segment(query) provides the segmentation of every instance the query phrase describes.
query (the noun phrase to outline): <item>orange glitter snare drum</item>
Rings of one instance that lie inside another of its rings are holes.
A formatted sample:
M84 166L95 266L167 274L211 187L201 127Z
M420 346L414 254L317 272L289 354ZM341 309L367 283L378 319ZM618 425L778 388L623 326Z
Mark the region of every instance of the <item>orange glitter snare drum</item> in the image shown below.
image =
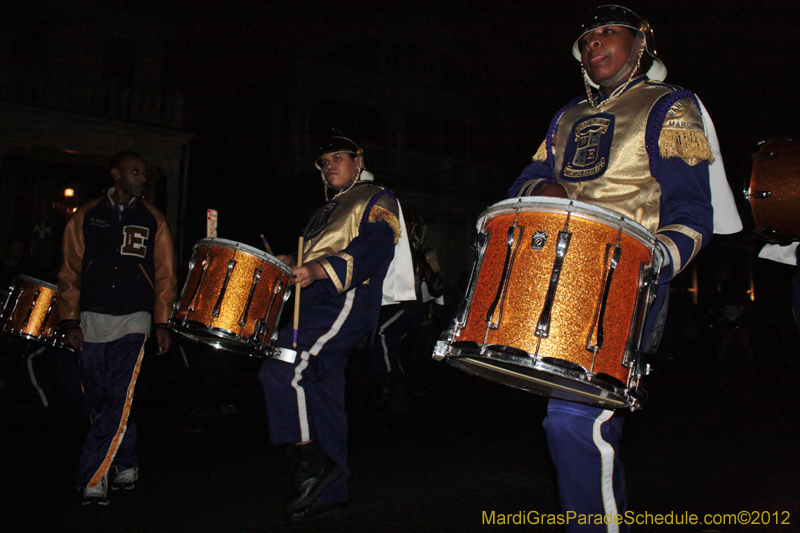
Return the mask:
M660 265L660 254L654 254L655 238L637 223L611 211L596 206L560 198L528 197L497 202L481 215L473 255L473 265L465 299L450 328L443 333L434 351L434 359L446 359L450 364L469 373L538 394L611 408L639 406L638 381L648 371L638 356L649 299Z
M769 141L762 143L754 159L752 174L744 192L745 197L749 202L756 232L773 242L800 240L800 142L787 140L785 141Z
M278 259L255 248L236 242L215 238L200 240L195 244L186 281L180 296L175 302L169 323L171 328L185 337L219 348L254 356L272 356L275 351L278 321L285 303L291 292L292 270Z
M58 297L58 291L56 286L38 279L24 275L17 275L14 280L0 318L3 330L17 336L30 340L42 342L48 345L58 347L64 347L63 337L59 334L57 326L59 319L57 303Z

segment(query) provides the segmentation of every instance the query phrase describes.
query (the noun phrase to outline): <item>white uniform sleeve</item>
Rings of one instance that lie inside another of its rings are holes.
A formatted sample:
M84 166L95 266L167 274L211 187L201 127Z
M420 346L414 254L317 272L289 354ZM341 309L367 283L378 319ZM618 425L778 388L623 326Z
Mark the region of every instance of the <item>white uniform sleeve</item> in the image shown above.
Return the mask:
M714 234L731 234L742 230L742 225L731 189L727 180L718 140L713 123L704 105L698 98L707 138L714 156L714 161L709 168L709 175L711 190L711 199L713 211Z

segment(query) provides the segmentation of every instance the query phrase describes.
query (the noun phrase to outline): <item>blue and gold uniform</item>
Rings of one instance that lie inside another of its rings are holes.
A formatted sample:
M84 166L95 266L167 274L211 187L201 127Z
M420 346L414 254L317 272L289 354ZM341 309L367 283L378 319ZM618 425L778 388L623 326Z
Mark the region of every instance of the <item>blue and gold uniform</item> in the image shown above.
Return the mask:
M346 503L349 472L347 465L347 423L344 400L345 370L350 350L375 330L381 307L384 279L394 256L395 246L401 235L398 203L390 190L367 181L359 181L326 203L309 222L304 233L304 264L317 262L327 273L328 279L319 279L302 290L296 354L292 363L270 358L264 362L259 377L264 389L271 439L274 444L292 444L317 441L325 452L341 469L342 475L323 490L316 501L322 503ZM292 347L293 331L290 323L279 332L278 346L287 350Z
M569 198L603 207L640 222L655 235L664 264L659 277L659 291L645 324L645 352L655 352L663 329L670 280L682 270L710 240L714 232L731 233L742 229L723 170L713 127L701 103L691 91L663 83L667 69L655 54L649 22L622 6L599 6L591 12L572 53L582 63L587 95L574 100L554 116L546 138L532 160L508 191L510 197L535 195L540 191L557 192L559 183ZM623 418L611 410L550 398L544 423L550 454L556 468L562 513L576 513L566 531L618 533L629 529L622 519L626 511L625 477L619 455ZM606 518L603 522L585 523L590 516ZM620 64L616 74L607 66ZM601 87L600 93L593 93L589 86ZM629 55L628 63L615 62Z
M659 277L665 283L678 274L708 241L713 232L713 214L708 166L715 159L704 131L703 120L696 97L690 91L639 76L619 90L620 96L601 110L594 109L585 97L574 101L555 116L547 136L529 165L509 190L509 196L526 196L544 181L557 181L563 185L570 198L600 206L640 221L658 240L669 261Z

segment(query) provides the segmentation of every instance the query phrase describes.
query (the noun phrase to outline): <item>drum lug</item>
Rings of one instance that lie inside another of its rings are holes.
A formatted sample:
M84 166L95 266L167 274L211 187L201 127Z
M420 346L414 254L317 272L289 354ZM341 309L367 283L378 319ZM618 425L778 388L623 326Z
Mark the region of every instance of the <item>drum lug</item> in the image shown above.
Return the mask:
M748 191L745 192L745 199L749 200L750 199L764 199L772 197L772 191L757 190L752 192Z
M635 411L641 409L643 404L647 399L649 395L646 390L639 388L637 383L637 386L630 388L626 390L626 395L628 399L628 406L631 411Z
M563 230L559 231L556 246L556 256L553 264L548 286L542 311L538 319L534 333L537 337L544 338L548 338L551 321L551 316L556 293L563 267L563 264L568 251L572 233L568 229L571 212L568 212L566 222Z
M470 263L470 275L465 296L457 312L455 319L456 324L465 325L468 318L469 310L482 265L486 248L491 238L492 232L481 232L476 235L475 243L471 252Z
M450 345L453 341L455 337L455 323L451 327L444 331L435 345L432 357L435 361L442 361L445 357L451 353L451 347Z
M447 342L439 340L435 343L434 350L432 355L432 359L436 361L440 361L444 360L448 351L449 346Z
M211 248L209 247L206 251L205 257L201 263L201 270L199 279L193 295L189 301L186 314L183 321L184 325L188 319L188 314L195 312L196 308L203 284L205 280L206 274L210 266L211 259L210 254ZM188 286L189 277L188 275L186 283Z
M242 328L246 326L248 319L249 310L252 303L253 297L258 284L261 279L263 264L254 270L251 286L245 305L238 324Z
M215 305L211 313L212 317L216 318L220 317L221 307L226 295L228 285L233 272L237 264L234 254L228 263L226 270L226 274Z

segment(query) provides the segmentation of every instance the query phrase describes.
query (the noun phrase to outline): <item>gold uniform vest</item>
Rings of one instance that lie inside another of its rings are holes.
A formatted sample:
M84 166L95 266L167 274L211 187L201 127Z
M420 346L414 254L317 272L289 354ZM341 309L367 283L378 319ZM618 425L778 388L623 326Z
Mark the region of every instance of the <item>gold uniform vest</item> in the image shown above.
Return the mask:
M303 262L307 264L318 260L325 269L340 292L350 289L353 266L353 258L343 251L359 233L359 227L372 198L386 189L382 186L363 182L331 200L318 211L308 224L304 232L304 241ZM384 194L372 207L368 215L368 223L386 221L394 231L396 243L400 235L400 227L398 215L398 204L390 194ZM347 271L345 278L340 280L325 259L332 256L340 257L346 261Z
M559 119L556 133L553 139L554 175L566 189L570 198L600 206L617 212L631 219L635 219L638 207L643 210L642 224L653 234L659 225L660 185L652 175L646 142L646 132L649 115L660 98L675 91L675 87L647 81L631 88L598 111L585 101L566 109ZM676 102L666 115L662 135L679 143L690 132L704 136L701 113L690 97ZM682 157L690 164L695 164L704 157L690 161L679 147L677 156ZM571 160L565 161L568 145L572 144ZM670 156L662 148L661 156ZM591 179L601 172L599 178Z

